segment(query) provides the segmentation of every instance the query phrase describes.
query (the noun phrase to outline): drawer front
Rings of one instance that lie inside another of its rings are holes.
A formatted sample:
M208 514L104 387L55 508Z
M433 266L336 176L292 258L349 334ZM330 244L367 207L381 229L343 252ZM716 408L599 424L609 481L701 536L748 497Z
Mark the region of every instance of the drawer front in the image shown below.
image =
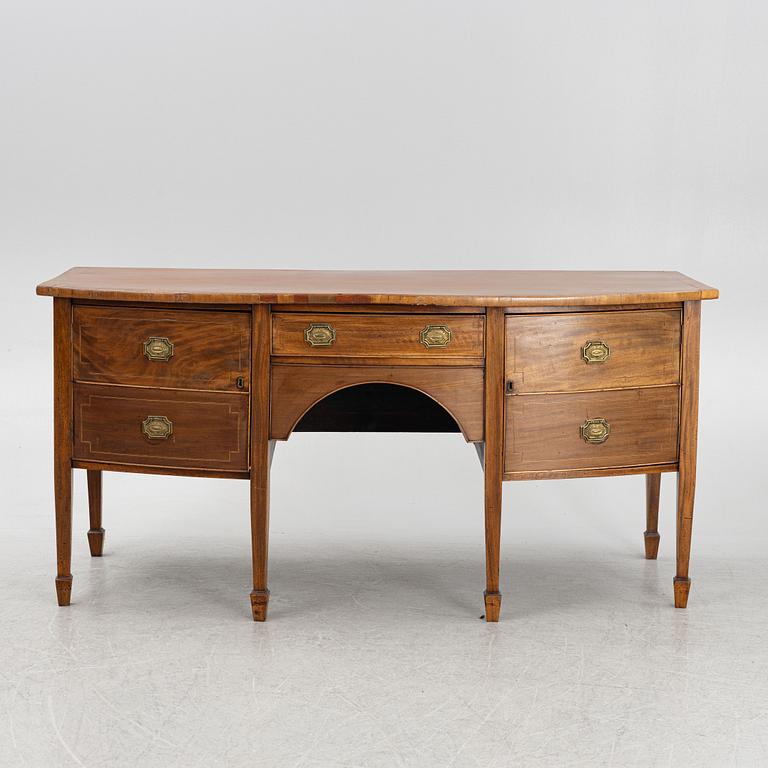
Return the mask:
M74 436L73 457L78 460L168 467L242 471L248 469L248 396L244 394L163 390L149 391L128 387L74 384Z
M276 355L329 357L334 356L420 358L482 358L484 353L484 315L462 315L412 314L408 315L378 314L353 315L343 314L275 313L272 317L272 354Z
M143 308L75 306L73 314L73 362L75 379L81 381L159 387L230 391L248 390L250 374L250 315L245 312L148 309Z
M676 463L678 444L679 389L676 385L641 389L566 394L510 396L506 398L506 422L504 464L506 473L518 472L639 466L649 464Z
M679 383L681 316L679 310L645 310L568 314L509 316L506 321L506 349L505 368L507 387L514 393L575 391L658 385Z

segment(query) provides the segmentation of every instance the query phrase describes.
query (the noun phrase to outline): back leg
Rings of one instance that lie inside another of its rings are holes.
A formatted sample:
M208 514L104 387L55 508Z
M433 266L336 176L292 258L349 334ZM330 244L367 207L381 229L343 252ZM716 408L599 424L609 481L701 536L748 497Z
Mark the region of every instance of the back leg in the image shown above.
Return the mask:
M102 556L105 532L102 526L102 471L98 470L87 470L87 479L90 523L90 528L87 535L91 554L94 557Z
M646 559L657 559L660 537L658 530L658 517L661 473L646 474L646 529L644 533L645 553Z

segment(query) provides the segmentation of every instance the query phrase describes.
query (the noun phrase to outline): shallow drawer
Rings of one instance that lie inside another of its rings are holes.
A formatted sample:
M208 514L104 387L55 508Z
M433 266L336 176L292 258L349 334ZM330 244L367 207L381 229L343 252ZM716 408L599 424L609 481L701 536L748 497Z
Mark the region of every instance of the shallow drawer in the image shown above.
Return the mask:
M321 357L336 356L418 358L483 358L484 315L384 314L367 314L363 315L341 314L275 313L272 317L272 354L279 355Z
M248 469L248 396L244 394L163 390L150 391L128 387L76 384L74 390L74 458L78 460L154 466L242 471Z
M518 472L618 467L677 462L678 434L679 389L676 385L641 389L566 394L510 396L506 398L505 473Z
M506 353L505 366L507 386L514 393L572 391L670 384L679 384L681 314L676 310L649 310L541 315L508 316L506 322Z
M231 391L248 390L250 370L250 315L245 312L81 306L75 306L73 316L73 346L74 376L75 380L143 386Z

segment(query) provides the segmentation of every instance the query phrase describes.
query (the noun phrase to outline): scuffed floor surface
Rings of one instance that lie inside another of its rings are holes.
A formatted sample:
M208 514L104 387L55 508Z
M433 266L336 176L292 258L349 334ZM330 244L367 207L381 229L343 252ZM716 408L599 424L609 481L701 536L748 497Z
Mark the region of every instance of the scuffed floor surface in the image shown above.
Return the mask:
M761 605L766 578L759 560L733 564L710 558L698 566L688 612L671 608L671 559L647 562L637 553L558 553L547 560L529 549L507 559L502 622L492 627L481 621L482 565L478 546L291 540L274 536L270 622L257 626L248 619L249 550L235 541L186 532L173 544L137 532L118 542L108 531L106 556L90 561L82 534L77 539L73 605L67 609L55 608L49 547L37 554L31 545L4 552L3 642L0 648L0 762L4 768L72 766L150 768L233 766L489 767L494 766L748 766L768 764L768 623Z

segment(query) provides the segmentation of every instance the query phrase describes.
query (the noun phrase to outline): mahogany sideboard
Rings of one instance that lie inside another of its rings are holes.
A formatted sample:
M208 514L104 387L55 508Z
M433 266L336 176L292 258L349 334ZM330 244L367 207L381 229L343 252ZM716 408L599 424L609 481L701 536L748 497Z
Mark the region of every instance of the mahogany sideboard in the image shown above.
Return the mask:
M274 444L297 430L455 431L477 446L484 472L486 573L485 617L498 622L500 610L499 568L502 481L642 474L646 477L645 557L656 559L659 543L657 526L661 472L677 473L677 524L674 605L684 609L690 589L689 562L695 490L701 300L718 298L718 291L676 272L546 271L339 271L77 268L37 286L37 294L54 297L54 466L58 604L69 605L71 592L72 469L87 470L91 556L103 554L102 471L115 471L247 479L250 483L253 572L252 615L257 622L266 619L268 600L269 475Z

